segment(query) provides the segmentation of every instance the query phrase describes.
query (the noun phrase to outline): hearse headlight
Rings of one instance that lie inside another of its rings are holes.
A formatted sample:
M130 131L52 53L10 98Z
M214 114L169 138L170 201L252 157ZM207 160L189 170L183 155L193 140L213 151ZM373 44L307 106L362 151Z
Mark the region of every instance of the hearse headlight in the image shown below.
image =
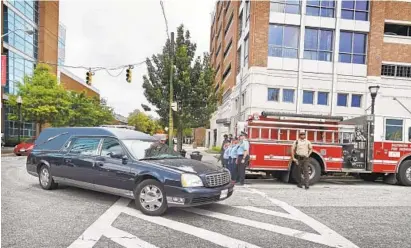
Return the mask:
M203 183L200 177L196 175L192 174L182 174L181 177L181 182L183 187L203 187Z

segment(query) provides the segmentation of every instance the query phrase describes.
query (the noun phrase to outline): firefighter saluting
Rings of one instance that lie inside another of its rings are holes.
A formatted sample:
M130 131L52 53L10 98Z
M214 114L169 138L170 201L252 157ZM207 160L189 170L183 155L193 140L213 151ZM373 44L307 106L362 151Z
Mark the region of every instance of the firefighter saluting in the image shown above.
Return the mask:
M301 189L304 183L305 189L309 189L309 158L313 150L312 145L310 141L306 139L306 134L305 130L300 130L298 139L293 143L291 153L293 160L297 166L296 175L294 175L297 182L297 186ZM302 182L301 174L303 174L303 182Z

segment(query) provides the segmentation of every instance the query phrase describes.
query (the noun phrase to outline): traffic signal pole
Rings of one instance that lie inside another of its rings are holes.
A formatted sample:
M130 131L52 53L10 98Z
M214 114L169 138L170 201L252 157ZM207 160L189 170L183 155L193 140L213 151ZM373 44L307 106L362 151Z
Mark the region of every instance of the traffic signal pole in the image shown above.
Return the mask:
M173 137L173 112L172 108L173 98L174 93L173 92L173 71L174 67L173 63L174 57L174 32L171 32L170 45L170 83L169 88L170 86L169 105L169 131L168 129L169 135L168 133L169 139L168 138L169 143L169 147L174 150Z

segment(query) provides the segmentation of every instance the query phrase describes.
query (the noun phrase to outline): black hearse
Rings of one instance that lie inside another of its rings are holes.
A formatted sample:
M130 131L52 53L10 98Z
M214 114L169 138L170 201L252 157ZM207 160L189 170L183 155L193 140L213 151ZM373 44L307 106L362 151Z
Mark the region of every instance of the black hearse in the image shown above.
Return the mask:
M228 198L232 195L233 187L229 171L211 164L184 158L150 135L140 132L126 129L106 128L102 127L84 128L46 128L37 139L34 147L27 159L27 169L28 173L39 178L40 187L47 190L56 188L59 183L117 195L134 199L137 206L145 215L161 215L170 207L181 207L208 204Z

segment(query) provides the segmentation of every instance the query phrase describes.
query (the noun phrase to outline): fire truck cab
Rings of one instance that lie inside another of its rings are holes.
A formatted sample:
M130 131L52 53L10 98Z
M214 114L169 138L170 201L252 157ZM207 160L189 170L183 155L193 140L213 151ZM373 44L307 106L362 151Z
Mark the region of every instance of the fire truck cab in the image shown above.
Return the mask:
M261 115L256 114L249 117L248 122L237 123L237 132L245 131L248 135L250 146L250 163L248 170L256 172L264 172L287 182L293 182L296 175L296 167L291 157L291 145L298 137L299 131L303 129L307 134L307 138L313 145L313 151L310 157L310 184L318 182L322 174L341 172L357 174L363 179L369 181L374 181L381 177L385 180L407 186L411 186L411 118L398 118L374 115L366 115L346 120L342 117L332 116L280 113L274 112L262 112Z

